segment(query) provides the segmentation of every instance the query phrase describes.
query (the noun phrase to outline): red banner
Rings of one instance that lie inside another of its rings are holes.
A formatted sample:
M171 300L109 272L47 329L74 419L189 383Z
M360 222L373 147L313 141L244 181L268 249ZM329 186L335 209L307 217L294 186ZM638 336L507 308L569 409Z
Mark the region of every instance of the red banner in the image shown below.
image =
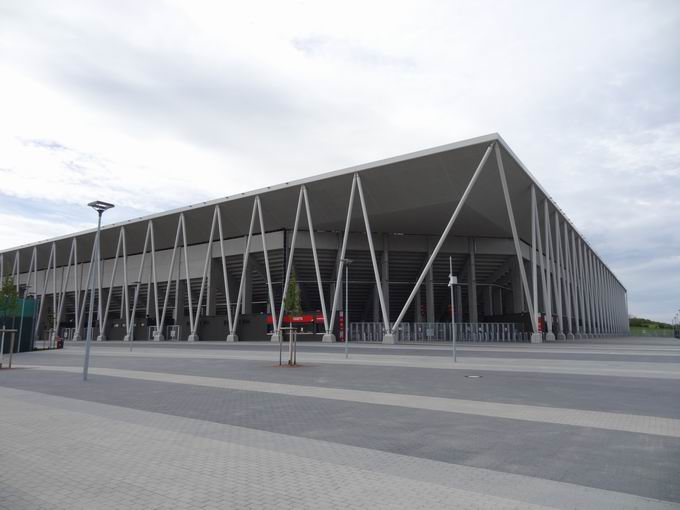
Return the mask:
M299 324L302 323L311 323L315 322L319 323L323 323L323 314L304 314L302 315L284 315L283 322L284 324L293 323ZM270 313L266 320L267 324L272 324L272 317Z

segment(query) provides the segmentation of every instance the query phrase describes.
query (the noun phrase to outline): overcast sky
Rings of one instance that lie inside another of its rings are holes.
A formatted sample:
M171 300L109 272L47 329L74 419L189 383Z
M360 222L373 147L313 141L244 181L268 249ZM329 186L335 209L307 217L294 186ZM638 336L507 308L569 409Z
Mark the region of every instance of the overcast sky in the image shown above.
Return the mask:
M383 2L259 2L60 1L0 0L0 250L93 226L94 216L82 205L97 197L118 204L104 219L112 222L488 133L499 132L628 288L631 313L670 322L680 303L680 1L639 2L613 1Z

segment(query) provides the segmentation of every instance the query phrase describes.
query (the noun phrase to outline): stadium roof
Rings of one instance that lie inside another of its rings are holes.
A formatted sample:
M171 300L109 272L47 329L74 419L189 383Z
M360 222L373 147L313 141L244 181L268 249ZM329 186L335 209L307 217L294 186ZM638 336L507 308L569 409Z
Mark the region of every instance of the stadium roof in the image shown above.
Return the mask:
M353 174L360 173L372 231L439 236L443 230L487 148L496 141L500 148L519 237L529 245L531 238L531 184L535 184L538 206L547 198L551 216L555 210L576 230L568 219L499 135L495 133L284 183L108 225L102 226L102 255L104 259L114 257L119 227L126 226L128 254L142 252L147 221L153 219L157 250L172 248L179 215L184 212L189 245L208 241L214 205L220 205L225 239L247 235L255 196L260 196L266 231L292 229L300 186L305 185L308 191L316 231L343 231ZM489 157L450 235L458 236L495 237L508 238L512 236L495 157ZM33 246L38 250L39 269L45 267L51 243L55 241L57 249L57 265L65 265L68 258L71 238L76 237L87 246L92 244L94 228L87 230L5 250L0 253L13 253L20 249L21 267L28 268ZM352 227L363 231L360 208L355 201ZM89 260L88 249L80 249L79 261ZM9 260L5 260L6 272L11 269Z

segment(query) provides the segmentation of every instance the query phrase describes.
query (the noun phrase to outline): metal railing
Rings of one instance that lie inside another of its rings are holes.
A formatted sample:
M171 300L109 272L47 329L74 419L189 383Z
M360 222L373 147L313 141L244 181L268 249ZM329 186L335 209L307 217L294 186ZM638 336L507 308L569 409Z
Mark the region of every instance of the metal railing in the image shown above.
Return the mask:
M61 334L62 338L66 341L71 341L75 337L77 330L77 328L61 328Z
M513 323L456 323L456 342L530 342L530 334L525 332L521 324ZM399 343L443 343L452 341L452 332L451 323L401 323L394 333L395 341ZM350 342L381 342L385 333L384 323L376 322L355 322L350 324Z
M165 327L164 341L180 341L181 327L180 325L169 325ZM160 330L158 326L149 326L148 331L148 340L153 340L156 333Z

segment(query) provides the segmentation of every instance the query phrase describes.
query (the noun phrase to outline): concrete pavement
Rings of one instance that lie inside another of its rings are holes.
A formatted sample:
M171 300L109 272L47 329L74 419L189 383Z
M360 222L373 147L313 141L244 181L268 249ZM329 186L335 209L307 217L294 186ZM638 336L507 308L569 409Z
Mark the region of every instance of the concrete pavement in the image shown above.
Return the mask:
M276 346L242 344L235 348L222 344L136 345L132 353L124 345L95 344L89 381L81 381L82 345L69 345L62 351L20 354L16 359L19 369L0 372L0 508L595 508L680 508L680 391L676 382L680 361L680 344L624 340L619 343L534 346L466 346L455 369L441 347L354 347L349 362L336 346L300 345L301 368L279 368Z

